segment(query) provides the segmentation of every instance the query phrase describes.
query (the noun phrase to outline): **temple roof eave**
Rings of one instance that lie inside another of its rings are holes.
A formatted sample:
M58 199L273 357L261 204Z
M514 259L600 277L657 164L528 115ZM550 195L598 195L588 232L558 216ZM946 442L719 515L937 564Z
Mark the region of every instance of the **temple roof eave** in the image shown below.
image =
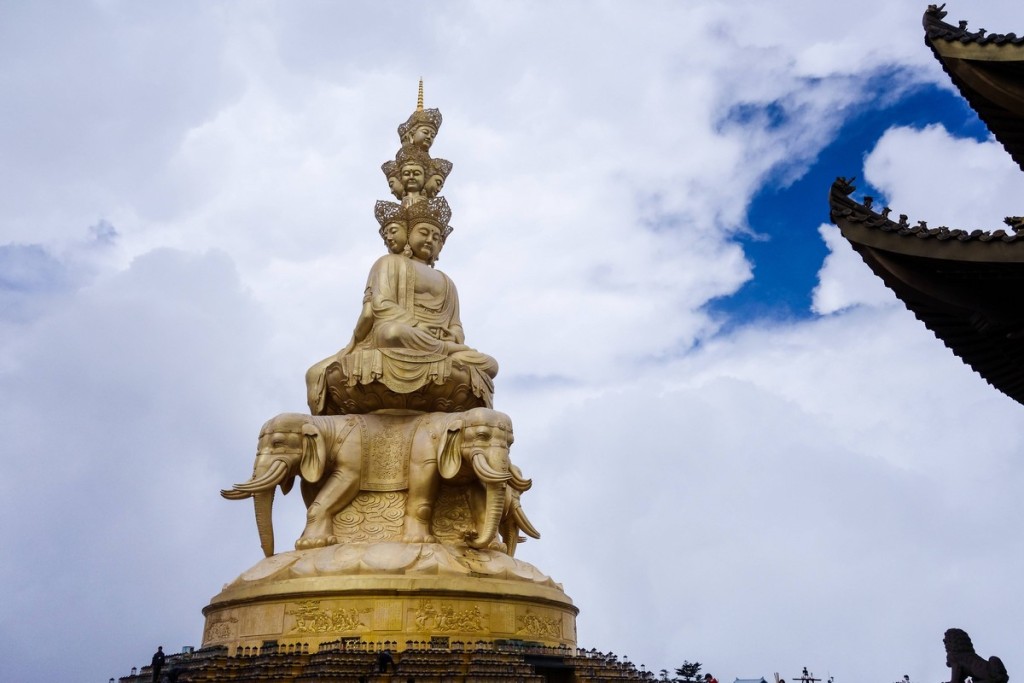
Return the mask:
M1014 34L989 34L983 30L969 32L964 21L957 28L942 21L945 14L941 9L932 7L924 15L925 42L958 90L1018 165L1024 170L1024 107L1024 37L1018 37Z
M947 228L935 229L907 224L905 216L897 223L851 199L853 187L849 180L839 179L833 185L830 195L831 217L844 236L876 275L932 333L992 386L1024 405L1024 309L1017 294L1024 289L1024 240L1000 230L994 233L955 231Z

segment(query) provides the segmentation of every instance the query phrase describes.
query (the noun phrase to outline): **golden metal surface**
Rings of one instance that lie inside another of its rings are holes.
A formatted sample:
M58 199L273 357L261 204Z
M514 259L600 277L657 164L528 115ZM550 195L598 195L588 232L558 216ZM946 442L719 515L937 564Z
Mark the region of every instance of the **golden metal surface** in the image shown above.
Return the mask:
M203 646L256 647L266 640L314 645L355 635L369 642L392 641L401 650L406 641L423 641L441 635L464 641L515 639L574 648L576 608L560 586L531 565L496 551L474 551L435 544L357 544L285 553L264 559L224 588L204 611L206 618Z
M260 432L252 478L220 493L228 499L253 499L260 543L267 557L226 586L207 606L203 646L258 647L266 640L312 645L355 636L403 649L404 643L442 636L465 641L519 639L554 646L575 646L575 606L558 584L530 564L512 558L518 543L541 536L524 513L520 497L533 485L509 459L514 434L510 417L491 408L497 361L466 345L454 282L434 266L449 235L451 210L439 193L453 165L428 154L443 119L438 109L424 109L421 79L416 110L398 129L402 149L382 167L398 203L378 201L374 211L387 252L372 265L352 338L342 350L311 367L306 377L310 414L284 413L269 420ZM287 493L298 479L307 509L306 524L292 551L275 554L272 508L276 488Z

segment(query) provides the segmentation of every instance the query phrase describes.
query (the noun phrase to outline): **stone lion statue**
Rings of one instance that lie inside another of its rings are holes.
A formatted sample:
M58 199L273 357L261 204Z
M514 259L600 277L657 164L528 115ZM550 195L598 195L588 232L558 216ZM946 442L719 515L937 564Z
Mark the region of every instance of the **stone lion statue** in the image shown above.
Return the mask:
M960 628L951 628L945 632L943 640L947 657L946 665L951 668L950 683L964 683L969 676L974 683L1007 683L1009 677L1005 667L999 657L993 656L986 660L977 654L968 634Z

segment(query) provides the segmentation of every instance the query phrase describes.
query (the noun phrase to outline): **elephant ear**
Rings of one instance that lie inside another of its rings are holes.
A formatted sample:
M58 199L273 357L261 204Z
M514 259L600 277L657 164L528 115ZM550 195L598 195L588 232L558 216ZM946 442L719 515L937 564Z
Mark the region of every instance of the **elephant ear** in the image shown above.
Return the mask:
M453 420L447 427L446 432L442 437L438 455L438 470L443 479L452 479L459 471L462 464L461 446L462 440L462 420Z
M310 482L318 482L324 474L327 457L326 448L323 436L315 424L307 423L302 426L302 454L300 464L300 473L303 479Z

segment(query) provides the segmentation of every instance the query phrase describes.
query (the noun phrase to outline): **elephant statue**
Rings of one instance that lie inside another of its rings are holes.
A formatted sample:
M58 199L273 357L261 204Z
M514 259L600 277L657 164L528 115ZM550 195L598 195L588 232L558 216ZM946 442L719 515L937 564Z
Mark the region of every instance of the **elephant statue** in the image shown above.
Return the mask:
M286 412L271 419L261 429L252 478L220 493L227 499L253 498L261 546L266 556L274 555L274 535L271 514L276 487L288 494L296 476L301 477L301 492L307 511L305 528L294 546L298 549L315 548L340 542L332 533L333 517L351 503L361 491L408 490L404 511L402 541L411 543L436 542L430 527L441 481L467 486L474 529L466 532L463 539L473 548L514 548L522 532L539 539L539 534L522 512L518 496L533 484L509 460L509 448L514 440L509 416L489 408L479 407L463 412L451 413L400 411L383 411L375 414L319 416ZM496 540L500 529L505 543Z

